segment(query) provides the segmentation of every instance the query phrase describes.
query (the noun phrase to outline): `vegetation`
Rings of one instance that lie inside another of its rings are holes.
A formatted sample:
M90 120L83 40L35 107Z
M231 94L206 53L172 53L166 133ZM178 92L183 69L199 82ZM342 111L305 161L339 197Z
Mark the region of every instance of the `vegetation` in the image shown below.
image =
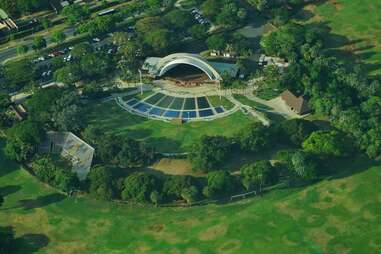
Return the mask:
M344 249L354 252L363 252L376 253L379 248L373 244L378 243L380 233L379 218L380 211L377 199L379 191L380 166L370 166L367 161L353 158L350 162L346 162L335 165L342 175L305 188L275 190L260 197L224 205L210 205L183 209L138 207L93 200L86 196L64 199L53 190L42 185L27 173L8 161L2 161L0 183L3 192L5 186L19 186L18 190L4 194L4 202L0 216L0 225L12 227L17 236L19 247L14 253L24 253L28 250L54 251L63 248L68 252L101 253L113 251L132 252L144 246L154 252L168 252L175 248L181 251L194 250L202 252L211 252L226 248L226 242L230 243L230 250L241 253L261 252L276 252L281 248L284 253L304 252L311 253L317 250L326 252ZM25 235L37 235L40 240L35 245L22 244ZM351 235L340 233L344 227L360 237L355 238ZM322 236L329 237L328 241L322 240ZM345 176L351 172L358 172L350 176ZM67 245L65 241L78 244ZM269 223L275 226L268 230ZM101 223L101 229L94 219ZM271 239L271 245L265 240ZM245 243L254 241L254 245ZM48 242L41 240L48 238Z

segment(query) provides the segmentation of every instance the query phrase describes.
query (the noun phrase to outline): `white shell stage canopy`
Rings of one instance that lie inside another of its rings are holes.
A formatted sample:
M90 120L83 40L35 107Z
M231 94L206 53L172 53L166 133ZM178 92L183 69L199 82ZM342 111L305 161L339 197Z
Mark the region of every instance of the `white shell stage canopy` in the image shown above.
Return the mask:
M172 54L165 57L164 58L152 57L147 58L144 63L142 69L148 71L152 75L156 77L160 77L170 70L181 64L190 65L195 67L201 70L208 76L210 80L217 81L221 81L224 74L226 74L232 77L236 77L238 73L238 68L236 64L232 64L219 62L210 62L199 55L186 53L175 53L177 54Z

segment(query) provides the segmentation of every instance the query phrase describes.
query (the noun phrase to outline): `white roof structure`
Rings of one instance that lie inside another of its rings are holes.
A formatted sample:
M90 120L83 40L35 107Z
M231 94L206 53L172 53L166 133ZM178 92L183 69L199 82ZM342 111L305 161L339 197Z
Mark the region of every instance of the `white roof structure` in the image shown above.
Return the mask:
M181 64L191 65L203 71L211 80L216 81L222 81L222 75L225 73L233 77L237 75L238 71L238 67L234 64L224 63L210 62L203 58L199 55L186 53L175 53L167 56L163 58L154 57L150 57L146 59L143 65L143 70L147 70L150 74L155 76L160 77L170 70Z
M80 180L84 180L87 176L90 171L94 153L94 148L89 145L71 132L61 132L49 131L46 138L45 142L40 146L40 152L45 153L49 153L60 154L61 156L70 160L73 166L72 171L75 172Z

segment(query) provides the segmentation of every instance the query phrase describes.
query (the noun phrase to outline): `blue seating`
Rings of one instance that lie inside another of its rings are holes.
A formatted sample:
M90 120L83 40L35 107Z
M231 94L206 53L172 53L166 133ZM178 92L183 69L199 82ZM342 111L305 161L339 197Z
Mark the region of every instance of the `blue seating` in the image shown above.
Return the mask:
M140 103L136 105L133 108L143 113L147 112L151 107L151 106L144 103Z
M138 104L138 100L137 100L134 98L130 100L127 102L127 105L132 106L136 104L137 102Z
M223 113L224 111L225 110L221 107L216 107L215 110L217 113Z
M185 119L192 118L196 118L197 116L197 115L196 111L183 111L181 117L181 118Z
M164 114L165 117L174 118L178 118L180 116L180 112L178 111L171 110L167 110Z
M154 107L154 109L153 107L149 113L150 115L161 116L163 114L164 110L159 108Z
M199 113L200 117L208 117L214 115L213 111L210 109L206 109L208 110L200 110Z

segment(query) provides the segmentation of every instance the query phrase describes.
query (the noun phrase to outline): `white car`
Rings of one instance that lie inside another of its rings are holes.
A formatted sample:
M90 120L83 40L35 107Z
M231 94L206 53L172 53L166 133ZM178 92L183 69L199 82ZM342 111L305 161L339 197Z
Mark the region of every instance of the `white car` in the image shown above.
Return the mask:
M95 42L99 42L102 41L98 38L93 38L92 40Z

